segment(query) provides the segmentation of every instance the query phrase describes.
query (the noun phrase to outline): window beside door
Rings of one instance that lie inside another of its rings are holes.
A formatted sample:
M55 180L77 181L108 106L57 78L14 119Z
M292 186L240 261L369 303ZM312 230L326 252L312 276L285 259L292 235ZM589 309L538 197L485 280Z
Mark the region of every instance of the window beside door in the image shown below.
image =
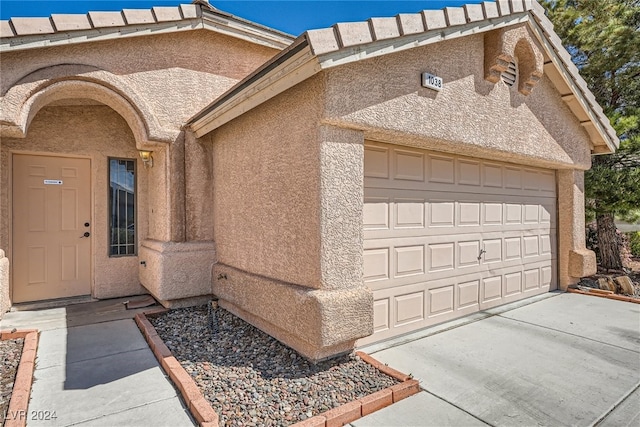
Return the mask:
M109 165L110 186L109 191L109 236L110 240L109 245L109 256L136 256L136 234L135 229L136 207L136 199L135 195L136 187L135 160L129 159L109 158Z

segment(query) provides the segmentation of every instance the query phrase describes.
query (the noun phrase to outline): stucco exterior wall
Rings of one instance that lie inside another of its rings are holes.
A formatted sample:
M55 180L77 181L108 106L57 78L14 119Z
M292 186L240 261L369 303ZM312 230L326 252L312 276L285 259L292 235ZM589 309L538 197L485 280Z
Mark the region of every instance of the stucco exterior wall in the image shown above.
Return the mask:
M552 83L544 75L527 97L518 91L518 81L511 89L500 81L494 84L485 80L484 35L476 35L330 68L211 132L213 152L213 225L219 263L215 266L213 292L221 297L223 305L307 355L317 358L348 346L353 334L336 341L329 337L342 335L332 328L340 323L322 316L323 307L352 307L349 326L364 334L369 300L362 293L356 300L343 297L348 291L362 292L363 141L367 139L559 170L558 184L569 188L559 192L559 235L560 287L591 271L591 252L584 249L582 171L590 166L590 145L587 133L562 100ZM444 78L444 88L440 93L421 87L421 74L426 71ZM339 295L334 302L314 299L314 292ZM331 334L310 327L317 322L327 326ZM529 57L541 59L541 51ZM304 307L304 317L297 308Z
M1 150L1 179L0 236L10 260L11 254L11 189L10 185L11 153L15 152L33 154L54 154L91 158L91 187L93 196L92 217L93 278L92 291L95 298L106 298L144 293L138 278L138 257L108 257L108 190L109 186L108 157L137 158L137 218L136 227L138 236L145 236L148 229L148 186L146 176L147 172L139 159L132 134L125 121L110 108L99 105L83 105L79 106L52 106L43 108L32 122L28 135L25 139L3 138Z
M323 289L350 289L363 283L363 237L362 216L364 201L364 140L362 132L322 125L318 129L318 136L320 147L320 190L321 282Z
M363 153L364 140L361 132L318 126L322 110L323 76L318 76L302 83L211 133L213 190L213 226L218 262L214 267L213 293L220 298L222 305L312 359L317 360L350 350L357 339L372 333L372 295L362 282L362 238L361 221Z
M348 64L327 71L326 122L339 126L363 130L369 139L473 156L553 168L571 168L586 169L590 167L589 139L586 132L566 106L546 76L535 87L528 97L518 92L517 84L510 88L501 82L494 84L484 79L484 36L474 35ZM424 71L444 78L444 89L440 92L421 87L421 75Z
M164 150L154 150L152 154L153 158L154 166L150 168L143 168L148 189L152 189L146 196L151 209L148 216L148 231L143 238L165 241L170 240L170 233L171 229L169 225L171 220L170 213L169 195L167 190L167 155L168 147L164 146Z
M188 170L199 161L196 153L185 153L185 135L181 128L185 121L242 78L274 55L278 50L206 30L195 30L58 46L3 53L0 80L0 118L6 164L8 150L16 148L38 152L86 155L101 161L107 150L119 141L125 144L127 157L138 158L138 149L152 150L153 167L144 168L139 161L138 175L140 215L144 216L144 226L138 224L139 257L134 260L104 258L107 250L94 245L94 297L104 298L142 292L144 288L164 303L210 293L211 267L215 259L211 221L202 220L210 211L211 176L193 181L198 174ZM107 108L111 122L118 116L117 125L108 138L93 117L84 117L101 108ZM61 107L51 108L47 105L76 105L78 99L91 100L89 104L103 104L110 107L67 107L82 113L74 117ZM94 181L94 212L102 212L106 201L102 196L101 181ZM3 169L2 193L4 202L10 189ZM68 142L62 143L63 138L43 138L49 134L66 135ZM6 220L0 231L2 236L10 236ZM10 253L11 248L2 237L0 247ZM105 170L99 165L93 169L96 177ZM10 210L10 205L3 203L4 211ZM187 254L194 263L184 261ZM104 236L95 235L96 241L101 240ZM87 136L81 139L73 139L77 135Z
M10 297L9 268L9 260L5 255L4 250L0 249L0 319L2 319L4 313L10 309L11 303Z
M214 241L213 222L211 216L213 209L213 157L211 139L211 135L206 135L202 138L198 139L189 131L185 135L185 181L186 239L190 241Z
M120 82L147 104L151 113L163 128L178 130L183 123L235 83L275 54L275 50L204 30L193 31L71 45L4 53L2 55L2 73L0 77L0 93L3 97L8 90L22 79L35 71L61 64L82 64L106 71L116 76ZM91 80L91 74L81 77Z
M579 170L563 170L558 172L558 225L559 267L559 288L565 290L571 285L576 283L583 277L592 275L597 272L597 263L595 253L586 249L584 198L584 172Z
M321 96L324 87L322 79L313 78L293 88L286 96L277 97L212 133L213 151L213 224L219 262L246 271L278 280L316 289L321 287L320 274L320 228L319 219L320 201L318 123L322 109Z

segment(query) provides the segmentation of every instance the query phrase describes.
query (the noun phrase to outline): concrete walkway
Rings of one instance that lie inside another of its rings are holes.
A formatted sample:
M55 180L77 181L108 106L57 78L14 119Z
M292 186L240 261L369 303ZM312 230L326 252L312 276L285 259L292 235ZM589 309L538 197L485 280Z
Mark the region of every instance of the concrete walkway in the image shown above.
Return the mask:
M567 425L640 426L640 305L575 294L549 294L474 315L411 335L363 349L381 361L420 380L423 392L352 423L353 427L374 426L468 426ZM41 332L29 413L44 416L55 412L56 419L27 421L29 426L193 426L193 421L155 359L133 321L136 310L125 311L122 301L111 300L44 310L6 313L0 328L38 328Z
M61 308L7 313L0 323L0 329L19 329L36 328L41 331L29 409L28 426L191 426L195 425L170 382L161 369L132 318L138 310L125 310L122 300L108 300L92 303L80 304Z
M352 426L457 426L489 425L496 426L569 425L640 426L640 305L575 294L550 294L543 297L500 308L423 333L423 337L416 336L379 346L362 349L379 360L403 372L411 373L421 381L422 392L352 423Z

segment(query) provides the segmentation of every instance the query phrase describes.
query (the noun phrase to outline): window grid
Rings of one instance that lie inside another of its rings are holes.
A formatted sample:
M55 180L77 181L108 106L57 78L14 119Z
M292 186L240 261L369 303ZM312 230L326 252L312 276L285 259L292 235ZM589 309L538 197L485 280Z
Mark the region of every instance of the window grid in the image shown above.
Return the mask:
M132 256L136 255L136 242L135 219L136 215L135 194L135 160L129 159L116 159L109 159L110 190L109 197L110 230L109 253L110 256Z

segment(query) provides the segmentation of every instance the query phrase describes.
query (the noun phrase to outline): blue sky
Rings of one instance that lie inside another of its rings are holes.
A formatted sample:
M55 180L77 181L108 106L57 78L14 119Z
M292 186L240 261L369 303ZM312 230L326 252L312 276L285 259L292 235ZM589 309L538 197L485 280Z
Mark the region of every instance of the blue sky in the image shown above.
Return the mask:
M349 1L327 0L255 0L223 1L209 0L214 7L241 17L294 35L298 35L308 29L328 27L337 22L362 21L370 17L393 16L399 13L411 13L426 9L439 9L446 6L457 6L467 3L478 3L482 0L412 0L408 1L370 0L353 0ZM190 3L192 0L134 0L130 1L94 0L89 1L71 0L0 0L0 19L6 20L12 17L37 16L47 16L58 13L85 13L89 11L118 11L126 8L135 9L146 9L156 6L173 6L183 3Z

